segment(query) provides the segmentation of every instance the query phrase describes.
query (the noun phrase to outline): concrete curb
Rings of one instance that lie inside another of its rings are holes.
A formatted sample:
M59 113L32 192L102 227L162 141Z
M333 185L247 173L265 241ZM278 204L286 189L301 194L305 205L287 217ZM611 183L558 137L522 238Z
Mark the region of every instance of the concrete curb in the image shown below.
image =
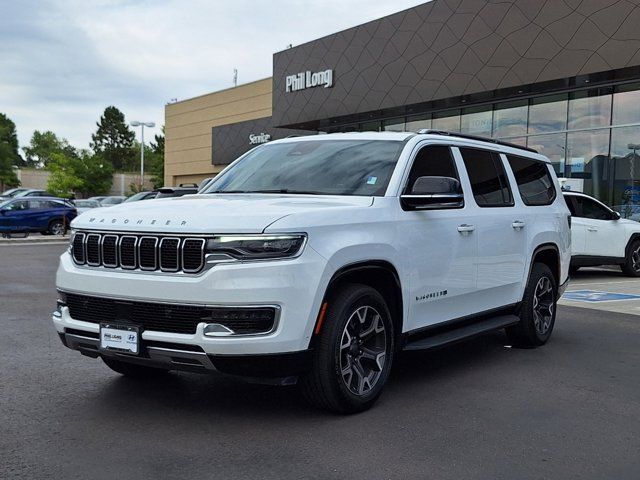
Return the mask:
M25 238L12 238L8 239L4 238L0 238L0 245L12 245L10 244L19 245L25 245L45 243L65 243L69 241L70 236L43 236L39 235L37 236L32 236Z

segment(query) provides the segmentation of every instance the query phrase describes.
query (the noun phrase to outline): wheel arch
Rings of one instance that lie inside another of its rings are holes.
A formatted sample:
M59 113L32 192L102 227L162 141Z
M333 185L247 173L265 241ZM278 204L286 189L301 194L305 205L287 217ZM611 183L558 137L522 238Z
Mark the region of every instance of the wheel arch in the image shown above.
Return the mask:
M634 241L639 240L640 240L640 232L636 232L631 235L625 247L625 259L628 257L631 246Z
M326 288L322 302L322 306L326 303L332 292L342 284L349 283L355 283L367 285L377 290L385 299L391 314L396 337L402 333L404 317L404 307L401 281L397 270L393 264L386 260L366 260L346 265L337 270L332 276Z
M549 267L555 278L557 287L561 282L561 261L560 250L556 243L549 242L539 245L533 252L526 279L528 283L531 274L532 268L535 263L543 263Z

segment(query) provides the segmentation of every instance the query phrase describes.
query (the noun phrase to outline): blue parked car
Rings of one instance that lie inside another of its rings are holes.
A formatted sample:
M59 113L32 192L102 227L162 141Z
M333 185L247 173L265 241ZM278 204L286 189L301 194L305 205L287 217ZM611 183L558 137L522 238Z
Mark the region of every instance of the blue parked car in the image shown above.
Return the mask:
M0 231L3 235L13 233L20 233L39 232L50 235L64 235L70 223L77 215L77 211L74 205L69 201L64 199L51 197L38 197L36 198L14 198L6 200L0 200Z

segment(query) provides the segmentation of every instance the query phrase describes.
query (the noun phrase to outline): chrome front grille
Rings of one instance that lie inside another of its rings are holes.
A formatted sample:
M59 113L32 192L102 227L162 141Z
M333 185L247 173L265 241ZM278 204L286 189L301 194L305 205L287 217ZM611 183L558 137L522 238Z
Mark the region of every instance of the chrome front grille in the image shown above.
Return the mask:
M200 272L205 265L204 254L206 239L202 238L133 234L89 232L76 232L71 241L71 254L74 262L78 265L86 265L92 267L119 268L131 270L156 271L170 273L182 272L194 274Z

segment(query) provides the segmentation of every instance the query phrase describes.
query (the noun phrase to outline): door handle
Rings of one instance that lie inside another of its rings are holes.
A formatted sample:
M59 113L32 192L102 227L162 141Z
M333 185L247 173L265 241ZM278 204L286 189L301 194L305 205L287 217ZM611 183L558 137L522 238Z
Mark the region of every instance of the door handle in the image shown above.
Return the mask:
M474 225L462 224L463 225L459 225L457 228L459 232L464 234L473 232L475 230L475 226Z
M525 227L526 223L520 220L517 220L512 223L512 227L515 229L521 229Z
M595 227L591 227L593 226L587 228L587 230L591 232L596 232L599 230Z

